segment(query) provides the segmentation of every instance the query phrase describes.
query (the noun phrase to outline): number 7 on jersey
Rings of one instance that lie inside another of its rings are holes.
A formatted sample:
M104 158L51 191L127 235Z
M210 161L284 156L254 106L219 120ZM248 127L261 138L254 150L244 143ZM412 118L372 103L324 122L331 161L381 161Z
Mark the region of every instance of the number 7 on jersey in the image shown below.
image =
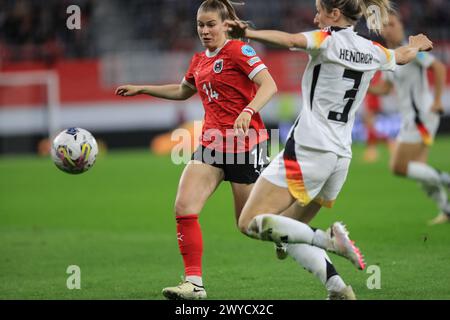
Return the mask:
M357 71L348 69L345 69L343 76L344 79L354 80L353 88L345 92L344 99L348 99L346 104L342 113L334 111L330 111L328 117L329 120L345 123L349 122L348 121L348 116L351 109L353 105L361 83L364 72ZM321 65L317 65L314 71L314 75L313 84L311 92L311 109L313 105L314 93L321 67Z

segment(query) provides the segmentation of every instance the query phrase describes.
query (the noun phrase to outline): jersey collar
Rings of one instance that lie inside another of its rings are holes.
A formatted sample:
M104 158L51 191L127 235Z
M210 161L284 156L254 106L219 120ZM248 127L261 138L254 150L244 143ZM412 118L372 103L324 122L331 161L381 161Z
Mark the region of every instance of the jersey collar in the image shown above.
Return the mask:
M330 26L326 28L327 31L334 32L338 32L344 30L348 30L352 31L354 30L354 26L342 27L334 26Z
M219 53L230 41L231 40L227 39L223 46L219 48L218 48L212 52L207 49L205 52L206 56L209 58L211 58L217 56Z

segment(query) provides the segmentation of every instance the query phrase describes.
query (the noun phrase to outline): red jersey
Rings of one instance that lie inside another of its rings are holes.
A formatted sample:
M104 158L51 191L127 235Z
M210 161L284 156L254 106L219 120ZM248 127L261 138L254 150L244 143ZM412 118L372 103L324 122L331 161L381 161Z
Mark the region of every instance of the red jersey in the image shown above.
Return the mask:
M208 50L194 55L189 68L182 83L199 92L205 110L205 114L201 140L203 146L228 153L245 152L250 151L255 145L268 139L268 135L261 117L258 113L252 117L250 127L253 131L244 139L235 137L233 128L235 121L244 108L252 101L258 88L252 80L261 71L267 68L251 46L241 41L235 40L228 40L223 47L212 52Z

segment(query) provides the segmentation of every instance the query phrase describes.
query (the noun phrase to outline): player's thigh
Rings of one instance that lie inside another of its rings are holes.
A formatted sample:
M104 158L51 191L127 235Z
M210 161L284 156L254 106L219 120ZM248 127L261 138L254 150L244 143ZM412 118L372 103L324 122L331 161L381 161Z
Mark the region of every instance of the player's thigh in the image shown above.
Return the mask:
M175 204L175 211L176 215L198 214L203 208L206 201L216 189L223 179L223 170L197 161L190 161L186 166L180 179Z
M253 187L254 187L254 184L249 184L233 183L232 181L231 185L233 196L234 201L235 215L236 223L238 223L239 219L240 216L243 208L248 199Z
M263 214L280 214L291 206L295 201L287 188L280 187L270 182L261 176L257 181L250 194L249 198L245 204L239 219L239 227L241 231L245 233L252 219L258 215Z
M253 186L268 163L269 159L267 156L267 141L254 146L249 152L234 154L227 154L227 159L234 159L229 163L225 163L224 170L225 176L224 181L230 181L233 194L235 211L236 222L238 222L239 217L244 206L249 196Z
M428 159L429 147L422 142L416 143L409 143L397 142L394 152L392 155L390 166L393 173L400 175L406 175L407 173L408 163L413 161L426 163Z
M285 167L291 167L287 175L288 188L291 193L298 201L301 206L307 206L316 199L333 173L337 165L338 157L335 153L316 150L303 147L297 147L296 156L298 167L292 166L285 161Z
M320 210L322 206L317 202L314 202L314 201L310 203L306 206L302 206L297 202L299 201L295 201L295 203L291 205L288 209L284 211L281 215L291 218L304 223L309 224L314 218Z
M319 194L323 186L335 169L338 157L335 153L315 150L298 146L295 146L295 153L293 145L289 146L290 141L288 141L286 149L277 156L263 172L261 176L273 184L288 189L292 196L298 201L300 205L305 207L310 204L313 199Z
M339 157L337 161L336 166L333 172L329 177L319 193L313 201L324 207L331 208L334 204L334 203L343 187L347 178L349 168L351 160L350 158Z
M428 160L429 147L434 139L440 123L440 116L432 111L421 116L419 124L416 119L405 119L402 124L402 127L397 138L397 145L391 160L390 167L393 172L398 175L406 175L409 162L414 161L426 163Z

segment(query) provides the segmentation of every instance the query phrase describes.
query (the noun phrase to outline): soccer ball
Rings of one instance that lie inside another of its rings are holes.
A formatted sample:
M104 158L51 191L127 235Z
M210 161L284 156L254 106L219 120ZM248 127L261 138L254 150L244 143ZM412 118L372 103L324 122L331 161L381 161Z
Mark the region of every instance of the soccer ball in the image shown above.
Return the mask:
M78 128L70 128L63 131L58 134L53 141L51 151L52 160L59 169L67 173L74 174L80 174L87 171L94 165L98 151L97 142L91 133L84 129Z

